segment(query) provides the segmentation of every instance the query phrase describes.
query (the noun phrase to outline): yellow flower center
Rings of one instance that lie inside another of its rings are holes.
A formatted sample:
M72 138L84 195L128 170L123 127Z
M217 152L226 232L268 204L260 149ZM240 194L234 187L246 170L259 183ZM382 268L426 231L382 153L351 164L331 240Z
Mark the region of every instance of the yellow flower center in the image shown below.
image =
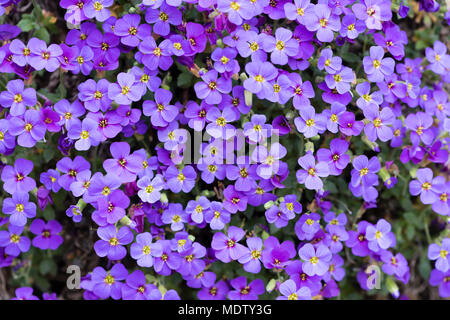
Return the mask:
M23 101L23 98L21 94L16 94L15 96L14 94L13 100L15 103L19 103Z
M16 207L16 211L19 212L23 212L24 210L24 205L22 204L17 204Z
M234 1L232 3L231 1L230 7L234 10L238 11L240 8L240 4Z
M260 82L260 83L264 81L264 77L261 75L257 75L254 77L255 81Z
M128 86L123 86L125 87L122 87L121 93L124 95L128 94L130 89Z
M89 132L85 130L84 129L81 133L81 135L80 135L82 139L88 139L89 137Z
M315 256L309 259L310 263L314 265L318 263L319 261L318 257Z
M96 11L101 11L103 8L102 2L101 4L99 1L97 1L94 3L94 7Z
M223 117L219 117L216 119L216 123L217 125L222 127L226 125L226 119Z
M115 283L115 280L113 276L109 274L104 278L104 282L108 285L111 285Z
M323 18L319 20L319 23L321 27L326 27L328 23L328 20L324 18Z
M109 240L109 244L112 246L117 246L119 243L118 239L115 237L114 237Z
M373 67L376 69L380 67L381 65L380 61L376 59L374 60L373 61Z
M369 170L368 168L363 168L360 172L360 176L366 176L364 175L368 174Z
M308 127L310 127L314 125L315 123L314 119L307 119L309 120L305 120L307 121L305 122Z
M279 40L276 42L276 49L280 51L284 49L285 47L285 45L283 41Z
M224 56L219 60L223 63L221 64L227 64L228 63L230 59L228 57Z

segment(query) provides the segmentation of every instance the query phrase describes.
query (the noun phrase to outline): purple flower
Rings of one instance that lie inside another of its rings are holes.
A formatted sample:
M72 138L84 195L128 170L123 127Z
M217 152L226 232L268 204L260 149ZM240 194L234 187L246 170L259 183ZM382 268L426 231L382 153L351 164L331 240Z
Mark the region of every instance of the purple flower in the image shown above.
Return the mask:
M122 289L123 283L120 281L126 279L128 275L128 271L122 264L118 263L113 266L111 270L107 271L101 267L97 267L93 270L91 278L92 284L92 290L95 295L102 299L106 299L110 297L116 300L120 299L122 296Z
M78 86L79 93L78 96L80 100L84 102L84 105L87 110L94 112L100 111L106 112L110 108L112 100L108 98L108 88L110 84L107 79L101 79L96 83L93 79L89 79Z
M296 284L294 280L290 279L289 279L279 285L279 290L282 295L276 298L278 300L310 300L312 299L311 295L311 291L309 287L305 286L301 287L298 290Z
M283 269L290 264L291 260L296 254L295 248L292 241L287 240L280 244L279 240L273 236L269 236L264 242L265 249L261 252L261 256L263 264L266 269L272 269L274 268L278 270Z
M137 181L137 187L139 187L138 196L143 202L154 203L160 199L161 195L160 190L165 186L162 176L158 174L153 179L148 176L144 176Z
M257 173L261 178L266 179L270 179L273 175L278 173L282 162L280 160L287 154L287 150L284 146L277 142L271 145L269 150L263 146L259 146L253 151L252 156L252 160L256 162L260 163L257 168Z
M384 263L382 267L383 272L389 275L394 275L398 278L402 278L408 270L408 265L407 261L401 253L397 253L395 256L389 251L383 251L381 254L381 259Z
M342 64L342 58L337 56L333 56L333 52L331 48L327 48L323 50L322 51L317 63L317 67L321 70L325 69L326 72L330 74L334 74L339 71L341 70Z
M446 71L450 65L450 55L446 54L447 48L445 44L440 41L435 41L433 47L434 48L426 48L425 53L427 59L430 63L429 68L437 74L443 75Z
M359 35L365 31L366 27L365 23L361 20L357 20L354 14L351 13L346 15L342 18L342 23L340 31L340 35L344 37L346 37L350 39L356 39Z
M198 98L203 100L204 99L206 103L211 104L219 104L222 100L222 94L230 92L232 88L231 81L222 77L218 78L218 72L214 70L211 70L201 76L202 81L196 83L194 86L195 91Z
M237 260L243 256L247 251L248 249L244 246L238 243L245 235L245 231L239 228L234 226L230 226L228 230L228 236L220 232L214 234L211 244L211 246L215 251L215 256L224 263L228 263L232 260Z
M422 203L427 204L431 204L439 200L438 194L444 189L444 185L439 183L441 179L433 178L433 171L429 168L419 168L416 174L417 180L410 181L409 186L409 190L412 195L416 196L420 194L420 199Z
M190 48L193 52L193 53L198 52L203 52L205 49L208 39L207 41L207 36L206 36L204 27L200 24L192 22L188 22L186 25L186 38L187 38L189 42Z
M393 59L388 57L389 58L383 58L384 54L384 49L379 46L372 46L370 49L370 57L368 56L364 57L363 62L364 70L366 73L369 81L374 82L379 82L383 81L385 76L391 75L394 71L395 63Z
M285 14L287 19L294 21L296 20L299 24L304 25L305 25L305 14L313 14L312 10L313 12L314 5L310 4L310 0L294 0L294 3L289 2L284 4L284 8Z
M45 41L35 38L31 38L28 44L29 48L31 52L31 56L29 59L29 63L33 68L37 70L41 70L45 68L48 72L52 72L59 68L60 64L58 59L63 53L62 49L56 44L51 44L48 48Z
M81 122L72 122L72 124L68 126L68 137L73 140L76 140L75 145L75 150L82 151L89 150L91 146L98 146L102 138L101 134L98 130L98 125L93 119L86 118Z
M157 242L153 243L152 240L152 236L149 232L145 232L137 235L134 243L130 247L130 254L133 259L137 260L137 265L141 267L146 267L148 268L153 266L154 261L154 257L160 257L162 254L162 248L161 244Z
M5 108L10 108L10 114L13 116L20 116L24 114L27 106L32 107L37 103L36 92L33 88L28 88L24 89L24 84L21 79L9 81L6 87L8 91L3 91L0 95L0 105Z
M333 75L329 74L325 77L325 81L329 89L336 89L339 94L343 94L349 91L350 89L350 84L354 81L355 77L353 70L347 67L343 66L337 73Z
M247 20L251 19L254 15L254 10L253 12L252 4L244 1L238 0L237 1L231 0L217 0L217 9L226 14L227 12L228 20L236 25L241 25L244 19Z
M114 4L114 0L94 0L87 2L83 7L83 11L87 18L94 18L99 21L102 22L106 20L111 16L111 12L107 9L106 8Z
M36 207L35 203L29 201L29 197L28 193L19 192L15 192L12 194L12 198L4 198L2 212L6 214L11 215L9 219L10 224L16 226L21 227L25 226L27 222L27 218L34 218L36 215Z
M172 231L179 231L184 229L184 223L188 222L188 213L184 211L181 204L177 203L170 203L168 207L163 213L161 219L164 224L171 224L171 227Z
M405 120L405 127L410 130L410 139L413 145L415 146L419 145L421 140L425 145L431 145L434 139L434 135L433 131L430 127L432 126L433 122L433 118L428 114L423 112L419 112L415 114L412 113L407 116Z
M172 270L177 270L180 266L182 262L180 255L176 252L172 252L170 242L169 240L158 241L162 247L162 251L161 256L155 257L154 262L154 269L157 273L162 275L167 276L171 274Z
M432 286L439 286L439 294L442 298L446 298L450 297L450 281L448 281L448 280L450 276L450 271L444 272L442 272L436 269L435 269L431 271L429 282Z
M380 219L375 226L369 225L366 230L366 237L369 242L368 246L372 251L377 252L381 249L386 249L392 246L393 242L391 230L391 225L384 219Z
M4 183L2 188L7 192L13 195L19 192L23 193L27 193L35 188L36 184L33 178L27 176L33 171L33 162L25 159L19 158L14 162L14 167L9 165L5 166L2 171L1 175L1 179Z
M5 253L11 256L17 257L22 252L26 252L30 249L31 241L26 237L20 235L23 231L23 226L19 227L12 224L10 224L8 228L9 232L4 230L0 231L0 246L5 248Z
M15 146L15 137L11 135L8 131L9 131L9 121L5 119L0 119L0 153L2 154L6 154L9 150L13 150Z
M366 229L370 224L366 221L359 221L356 231L352 230L348 231L349 238L346 242L346 246L352 249L352 253L356 256L364 257L369 254L368 242L366 236Z
M312 276L317 275L321 276L325 274L328 270L332 255L328 248L324 245L319 245L316 250L310 243L306 243L299 251L299 255L302 260L304 260L303 266L303 270L307 275Z
M181 171L174 166L169 166L165 173L165 179L167 182L167 187L173 192L177 193L181 191L181 190L186 193L192 190L194 186L197 175L194 169L190 166L185 166Z
M123 259L126 255L127 251L123 245L127 245L133 241L133 234L127 226L123 226L118 231L114 225L109 225L98 228L97 233L101 240L98 240L94 245L94 249L97 255L101 257L107 256L109 260L119 260Z
M329 175L329 170L327 162L320 162L316 163L314 156L310 154L306 154L305 156L299 158L298 161L299 165L304 169L297 170L296 176L299 183L305 184L306 188L313 190L319 190L323 188L323 183L320 177L325 177Z
M235 59L237 53L235 49L231 48L227 48L221 49L223 48L218 47L211 53L211 58L214 62L214 68L217 72L222 73L228 72L231 73L238 73L240 68L239 64Z
M223 193L225 201L224 202L224 208L231 213L235 213L238 211L245 211L247 207L247 202L248 200L246 196L241 192L237 191L233 185L229 185L224 191Z
M230 222L230 214L228 211L224 210L223 205L221 202L213 201L211 203L210 210L208 210L205 214L205 221L210 224L210 228L213 230L221 230L226 226L224 225Z
M376 156L373 157L369 160L365 155L361 155L353 158L353 164L354 170L352 170L351 185L355 187L362 184L364 186L370 186L374 184L378 180L378 176L376 174L381 168L380 162Z
M137 14L125 14L122 18L117 20L114 26L114 30L113 31L115 35L119 36L122 44L132 47L137 47L142 39L143 39L151 34L151 26L144 24L140 26L141 17Z
M156 291L159 295L159 291L155 285L146 283L146 278L144 273L140 270L136 270L130 274L126 278L125 283L121 286L122 298L124 300L152 300L156 294Z
M154 126L165 127L171 122L175 119L178 114L178 109L174 106L169 104L173 94L169 91L164 89L156 89L154 101L148 100L144 101L142 110L144 115L151 117L151 122Z
M246 243L249 250L242 256L238 259L239 263L243 264L244 270L250 273L259 273L261 269L261 254L263 246L263 242L260 238L256 237L250 237L252 238L247 238Z
M46 127L44 123L40 120L40 116L39 111L32 109L28 109L25 113L23 117L11 117L9 125L9 133L13 135L18 137L17 141L18 145L28 148L34 147L36 143L41 140L44 139L46 131Z
M15 297L10 300L39 300L39 298L38 297L33 295L33 288L29 287L20 287L22 288L17 288L15 291Z
M135 85L135 78L133 74L121 72L117 77L117 83L113 83L109 84L108 91L108 97L112 100L119 104L129 105L133 102L139 101L144 93L141 86Z
M245 69L249 77L249 78L244 81L244 88L249 91L255 94L261 95L262 98L271 92L272 88L269 82L277 77L278 71L270 62L264 61L266 62L251 62L246 64Z
M300 117L295 118L294 122L298 131L303 134L307 138L311 138L319 133L323 133L326 129L326 125L325 116L318 114L316 115L314 107L310 106L304 106L300 111Z
M236 131L235 127L228 123L237 120L237 115L231 107L225 107L222 113L217 107L213 107L207 111L206 119L211 122L206 126L206 130L208 134L215 138L222 138L227 140L234 136Z
M309 31L316 31L316 35L318 40L322 42L329 42L333 41L334 37L333 31L339 31L341 25L339 17L331 12L330 8L324 4L318 4L314 6L314 11L311 11L310 14L305 15L304 19L305 25Z
M372 29L381 30L382 26L381 21L389 21L392 17L391 5L390 1L384 0L362 0L362 1L353 5L352 9L356 16L360 20L365 21L366 25L368 29Z
M58 235L62 230L61 224L55 220L51 220L46 223L41 219L34 219L30 226L30 231L37 236L32 240L33 246L41 249L42 250L50 249L51 250L56 250L63 242L62 236Z
M119 190L114 190L106 197L102 197L97 200L97 210L92 214L92 218L98 225L103 226L116 223L125 216L126 212L125 210L129 207L130 201L123 191Z
M107 173L113 173L124 183L128 182L135 181L137 173L143 169L143 160L140 156L135 153L130 155L130 145L126 142L115 142L111 144L110 149L113 159L108 159L103 162L103 166Z
M141 62L150 70L156 70L159 68L165 71L169 69L173 62L171 55L171 41L167 39L162 41L158 46L153 37L150 36L143 39L143 40L139 45L139 50L136 54L136 59Z
M81 156L76 156L73 160L67 157L63 158L57 162L56 167L63 175L59 176L58 182L61 187L69 192L72 181L73 183L77 178L77 174L85 170L90 170L90 163Z
M278 28L275 32L275 38L271 36L266 37L264 44L264 50L267 52L271 52L271 60L274 64L285 65L288 61L288 57L292 57L297 55L299 48L299 44L296 40L292 38L292 31L284 28Z
M395 117L392 111L389 107L385 107L380 112L378 107L372 104L367 106L363 109L364 115L370 122L364 127L364 131L370 141L376 141L378 137L381 141L385 142L389 140L393 137L393 130L389 125L393 124Z
M265 290L263 281L260 279L256 279L247 284L247 280L245 276L241 276L229 281L234 290L229 291L227 296L231 300L258 300L258 295L264 294Z
M329 175L340 175L343 169L345 169L348 164L350 160L350 155L346 154L350 143L342 139L336 138L330 141L330 149L321 148L317 152L317 158L319 162L324 162L328 163L329 167Z
M181 24L182 20L182 13L175 7L164 3L157 9L151 9L151 8L146 11L145 20L149 23L153 25L153 31L157 34L163 36L167 36L170 32L170 24L177 26Z

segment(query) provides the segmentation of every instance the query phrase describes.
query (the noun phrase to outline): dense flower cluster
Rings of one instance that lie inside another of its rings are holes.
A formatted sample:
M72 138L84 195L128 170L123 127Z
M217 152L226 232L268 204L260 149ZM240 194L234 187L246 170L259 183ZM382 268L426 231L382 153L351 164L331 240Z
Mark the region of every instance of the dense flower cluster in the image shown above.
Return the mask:
M51 43L10 24L1 25L0 70L7 80L1 89L0 151L2 158L3 205L0 220L0 267L19 266L15 261L34 248L57 251L65 241L63 226L86 223L96 231L90 250L105 262L83 276L84 299L184 299L182 287L192 288L199 299L256 299L260 296L292 300L338 297L342 282L356 281L363 290L372 290L373 268L379 268L387 278L388 291L398 299L400 292L396 282L407 284L412 273L406 257L397 250L398 237L405 238L389 216L363 216L397 189L396 197L418 196L422 204L431 206L428 216L438 215L446 222L443 230L428 247L428 258L436 263L428 281L439 288L440 297L450 297L450 243L448 229L450 183L447 179L450 104L447 91L450 80L450 57L446 43L437 40L416 57L408 46L412 42L398 22L409 14L408 5L389 0L252 0L142 0L134 5L114 0L60 0L70 30L61 44ZM80 80L69 95L54 97L33 85L33 79L55 73L76 75ZM44 164L36 164L27 156L51 143L54 149ZM16 290L16 299L38 299L29 284ZM59 197L65 209L49 219L46 213ZM420 10L439 12L438 1L420 1ZM9 12L19 1L0 0L2 13ZM176 273L181 278L176 285L163 285ZM361 208L353 214L346 204L354 200ZM44 299L55 299L57 295L45 294Z

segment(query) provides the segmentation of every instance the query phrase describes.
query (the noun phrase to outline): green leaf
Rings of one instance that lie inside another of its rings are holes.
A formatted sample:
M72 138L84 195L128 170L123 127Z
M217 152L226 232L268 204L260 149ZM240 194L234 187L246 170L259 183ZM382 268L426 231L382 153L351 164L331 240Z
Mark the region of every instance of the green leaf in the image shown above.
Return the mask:
M193 76L191 73L187 72L184 72L180 74L177 79L177 85L182 88L189 88L193 80Z
M51 207L53 206L48 205L45 209L43 213L43 216L47 221L52 220L55 218L55 213L53 208Z
M46 28L40 28L36 30L35 35L38 38L44 41L48 44L50 41L50 35L47 30Z
M40 267L39 269L41 274L44 275L51 273L49 274L55 275L57 272L57 268L56 264L53 259L45 259L40 263Z
M17 25L23 32L28 32L34 29L38 26L32 18L24 18L26 17L22 18Z
M421 276L425 279L428 279L430 274L431 269L430 262L428 259L426 254L422 254L419 264L419 272Z

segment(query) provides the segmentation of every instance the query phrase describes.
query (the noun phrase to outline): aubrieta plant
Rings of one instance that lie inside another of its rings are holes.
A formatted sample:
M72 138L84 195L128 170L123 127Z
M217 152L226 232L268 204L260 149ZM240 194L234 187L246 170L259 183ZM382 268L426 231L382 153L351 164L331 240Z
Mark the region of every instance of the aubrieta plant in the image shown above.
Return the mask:
M444 1L426 0L187 0L74 0L38 1L0 0L0 151L1 157L0 274L8 283L0 298L23 299L116 299L135 300L212 299L218 300L269 299L289 300L322 299L433 299L450 297L449 161L450 101L449 9ZM70 265L80 268L80 291L66 283Z

